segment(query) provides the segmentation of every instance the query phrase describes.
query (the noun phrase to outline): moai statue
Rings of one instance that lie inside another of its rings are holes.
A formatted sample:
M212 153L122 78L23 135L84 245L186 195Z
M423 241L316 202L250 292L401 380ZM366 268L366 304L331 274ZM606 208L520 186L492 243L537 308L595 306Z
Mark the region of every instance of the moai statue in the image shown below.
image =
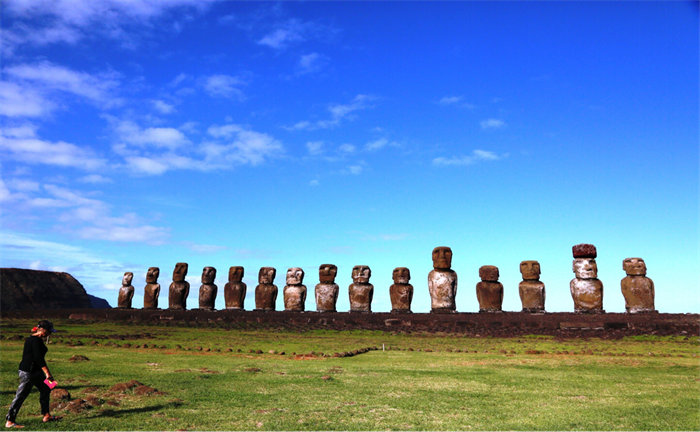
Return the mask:
M132 309L132 301L135 289L131 284L133 279L133 272L126 272L123 277L122 286L119 291L118 300L118 309Z
M622 293L625 299L625 305L627 313L650 313L657 312L654 307L655 290L653 281L645 276L647 271L644 260L640 258L628 258L623 261L623 268L627 275L621 282Z
M204 267L203 270L201 279L202 283L199 293L199 309L210 310L215 310L215 302L218 290L218 287L214 283L216 276L216 269L213 267Z
M476 291L480 309L479 312L484 313L489 313L502 312L502 305L504 289L502 284L498 281L499 275L499 271L496 266L486 265L479 268L479 275L482 281L476 284Z
M276 269L272 267L262 267L259 272L259 283L255 290L255 294L256 310L267 311L274 311L278 292L278 288L273 284L276 274Z
M457 310L455 301L457 290L457 273L451 270L452 252L449 247L436 247L432 253L432 257L434 270L429 273L428 278L429 291L431 298L431 313L453 313Z
M522 261L520 264L520 271L524 280L519 285L519 292L522 304L522 312L533 313L543 313L545 310L545 285L540 280L540 265L538 261Z
M330 264L324 264L319 267L319 279L320 283L315 286L315 295L318 312L336 312L336 307L339 291L339 286L334 282L337 274L337 266Z
M157 282L159 275L159 267L150 267L147 272L146 279L146 285L144 289L144 309L158 309L158 300L161 287Z
M398 267L393 270L392 276L394 283L390 288L390 297L392 305L392 309L391 313L411 313L411 309L410 309L414 291L413 286L409 284L410 278L410 270L405 267Z
M226 283L224 292L226 309L240 310L244 309L244 302L246 294L247 286L242 280L244 275L244 267L238 266L232 266L229 270L228 283Z
M307 287L303 284L304 272L301 268L296 267L288 269L286 280L286 285L283 290L285 310L290 311L304 311L307 292Z
M188 263L177 263L173 272L173 281L169 288L169 309L174 310L186 310L186 303L190 288L190 284L185 280L188 270Z
M359 265L353 267L352 274L353 283L349 287L349 293L351 312L356 312L367 313L371 312L371 304L373 296L373 285L368 282L371 276L371 269L367 266Z
M573 270L576 276L570 283L570 289L573 300L576 313L604 313L603 306L603 285L601 281L597 279L597 265L595 260L597 253L595 246L588 244L580 244L573 247Z

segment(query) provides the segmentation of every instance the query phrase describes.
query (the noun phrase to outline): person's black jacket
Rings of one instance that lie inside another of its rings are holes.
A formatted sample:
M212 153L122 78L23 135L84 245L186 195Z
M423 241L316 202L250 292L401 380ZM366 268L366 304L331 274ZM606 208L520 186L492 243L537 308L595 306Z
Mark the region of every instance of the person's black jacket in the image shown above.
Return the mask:
M19 370L32 373L36 372L47 366L44 357L48 350L41 337L35 336L31 336L26 338L21 362L19 366Z

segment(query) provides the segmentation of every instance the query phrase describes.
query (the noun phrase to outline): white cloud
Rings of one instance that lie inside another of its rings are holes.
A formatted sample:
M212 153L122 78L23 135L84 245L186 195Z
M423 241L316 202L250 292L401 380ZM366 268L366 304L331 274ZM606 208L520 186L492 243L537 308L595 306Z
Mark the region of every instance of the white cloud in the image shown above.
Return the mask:
M109 178L96 174L92 174L92 175L85 176L78 179L78 182L91 184L95 184L114 183L112 182L114 181Z
M328 58L316 52L304 55L303 54L300 58L296 66L296 73L298 76L307 74L319 71L328 62Z
M310 155L314 155L313 156L322 154L324 151L323 147L325 142L321 141L316 141L314 142L308 142L306 143L306 147Z
M371 107L370 103L376 99L375 96L359 94L348 104L332 104L327 108L332 118L325 120L321 120L313 122L307 121L301 121L290 127L286 127L287 130L307 130L326 129L336 127L344 120L350 120L354 119L353 113L357 111L366 109Z
M0 81L0 115L11 117L42 117L54 110L57 106L53 102L49 101L35 89L30 86L23 86L17 83L4 81Z
M196 253L201 254L212 254L218 252L229 249L226 246L212 245L197 244L192 242L182 242L186 247Z
M280 28L266 35L258 41L258 44L268 46L275 49L282 49L287 47L290 43L304 40L297 28Z
M192 78L189 74L181 73L173 79L168 85L172 87L176 87L183 83L183 82L192 80Z
M503 120L492 118L484 120L480 122L482 129L486 130L490 130L497 129L507 126Z
M220 144L212 143L201 146L207 155L208 160L215 161L222 157L225 161L241 164L259 165L267 160L281 155L284 151L282 143L266 133L261 133L246 129L241 126L232 124L223 126L213 126L208 129L208 133L217 138L225 138L230 140L224 144Z
M313 181L312 179L309 183L310 186L317 186L319 185L319 181L315 179Z
M173 104L169 104L161 100L152 100L151 102L155 109L161 113L162 114L169 114L175 112L175 108Z
M443 157L434 158L432 162L434 166L466 165L471 165L479 161L486 160L498 160L502 158L495 153L488 151L480 150L473 150L472 155L468 156L454 157L449 158Z
M153 146L161 148L175 149L191 143L180 130L173 128L152 128L141 129L136 123L129 121L117 121L110 119L116 125L115 129L119 136L120 141L131 145L146 146Z
M104 166L106 161L98 156L90 149L61 141L57 142L44 141L31 135L21 138L15 138L10 135L17 135L17 129L10 129L11 134L7 134L4 129L0 138L0 149L4 150L5 156L28 164L40 164L79 168L87 170L93 170Z
M382 138L371 142L369 142L365 145L365 149L369 151L377 151L387 146L391 146L395 147L399 145L398 143L389 140L385 138Z
M449 105L461 102L463 100L463 96L446 96L442 98L437 102L441 105Z
M34 192L40 190L40 184L36 181L21 179L12 179L7 181L7 185L11 187L12 189L24 192Z
M125 160L128 166L133 172L150 175L160 175L167 171L170 167L165 163L146 157L137 156L135 157L126 157Z
M343 144L338 147L341 152L346 153L354 153L356 149L356 147L355 146L351 144L346 143L344 144Z
M347 167L347 168L350 174L357 175L361 174L363 171L363 167L360 165L351 165Z
M242 85L245 83L240 78L228 75L220 74L203 78L202 84L203 88L210 96L215 97L234 98L243 99L243 92L237 87Z
M170 19L169 25L153 25L156 20L164 17L171 11L180 10L197 12L205 10L211 2L210 0L32 0L18 0L3 3L3 13L14 21L13 27L3 29L2 43L5 53L11 53L24 44L41 46L58 43L74 44L86 37L95 33L121 42L122 47L134 48L138 45L136 37L144 33L131 31L135 25L147 30L158 29L171 29L177 31L181 26L180 22ZM191 14L185 13L183 21Z

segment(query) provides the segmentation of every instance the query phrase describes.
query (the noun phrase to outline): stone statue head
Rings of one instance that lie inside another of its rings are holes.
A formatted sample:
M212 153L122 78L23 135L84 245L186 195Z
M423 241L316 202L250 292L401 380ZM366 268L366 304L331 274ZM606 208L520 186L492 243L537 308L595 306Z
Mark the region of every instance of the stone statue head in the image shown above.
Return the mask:
M320 283L329 284L334 284L337 273L337 266L330 264L324 264L319 267L319 277Z
M582 279L597 279L597 265L595 259L589 258L578 258L573 260L573 270L577 278Z
M370 266L358 265L353 267L352 274L352 278L354 283L368 283L371 276L371 271L369 267Z
M146 278L146 282L154 284L157 283L157 280L159 276L159 268L157 267L150 267L147 272Z
M436 269L451 269L452 253L451 248L443 246L434 248L432 253L433 267Z
M482 281L490 281L494 282L498 281L499 275L499 269L495 266L490 265L486 265L479 268L479 275Z
M273 284L274 280L276 276L276 269L272 267L262 267L259 272L259 284Z
M286 285L299 285L303 283L304 273L303 269L297 267L293 267L288 269L286 277Z
M173 282L181 282L185 281L185 278L187 274L188 268L188 264L186 263L177 263L173 272Z
M131 272L125 272L122 281L122 285L125 286L130 286L132 282L133 278L133 273Z
M405 267L398 267L393 270L392 278L395 284L408 284L410 280L410 270Z
M530 260L528 261L522 261L520 264L520 271L524 280L539 280L540 276L540 265L538 261Z
M647 274L647 269L644 260L640 258L628 258L623 261L623 268L628 276L643 276Z
M240 266L232 266L229 270L229 274L228 278L229 282L233 283L237 283L241 282L244 275L244 267Z
M216 269L213 267L208 266L203 268L202 276L201 278L202 284L213 284L216 277Z

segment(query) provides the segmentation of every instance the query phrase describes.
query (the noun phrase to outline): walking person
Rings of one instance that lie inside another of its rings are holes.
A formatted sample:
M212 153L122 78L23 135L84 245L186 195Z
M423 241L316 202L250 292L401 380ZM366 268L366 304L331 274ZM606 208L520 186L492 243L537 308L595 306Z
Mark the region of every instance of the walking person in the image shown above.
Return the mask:
M55 331L51 322L47 320L42 320L31 330L35 333L25 339L23 355L19 367L19 376L20 382L14 399L6 416L6 428L22 428L23 426L14 422L22 405L34 385L41 393L39 398L44 422L54 421L60 418L50 414L50 408L49 404L51 388L44 382L45 378L50 382L54 381L44 358L48 349L44 343L43 339Z

